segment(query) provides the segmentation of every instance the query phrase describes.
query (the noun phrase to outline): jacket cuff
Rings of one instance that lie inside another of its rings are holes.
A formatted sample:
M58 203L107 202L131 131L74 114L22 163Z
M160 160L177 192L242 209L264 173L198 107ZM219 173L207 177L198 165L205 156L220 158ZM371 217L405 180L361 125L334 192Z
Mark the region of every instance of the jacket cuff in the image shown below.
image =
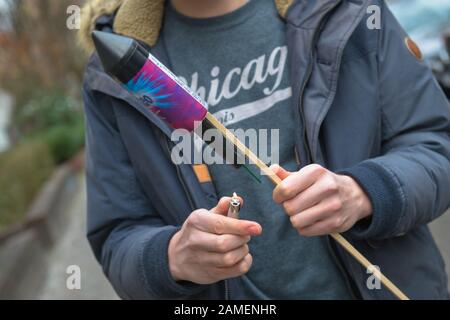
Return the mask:
M176 282L170 273L168 259L168 246L172 236L181 228L171 227L160 232L145 244L143 255L143 264L145 277L147 282L147 286L153 292L153 296L164 299L186 298L200 292L208 287L205 285L201 285L186 281Z
M373 209L372 214L369 218L358 221L346 234L350 237L356 240L389 237L400 219L402 214L404 199L400 186L395 176L382 166L371 161L366 161L350 168L338 171L337 174L347 175L353 178L361 187L370 199Z

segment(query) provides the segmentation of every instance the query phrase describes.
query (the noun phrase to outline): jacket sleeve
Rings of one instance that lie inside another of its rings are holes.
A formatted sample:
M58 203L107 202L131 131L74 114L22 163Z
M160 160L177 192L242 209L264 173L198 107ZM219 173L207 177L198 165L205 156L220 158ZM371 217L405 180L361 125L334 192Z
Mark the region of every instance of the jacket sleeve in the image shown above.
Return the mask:
M378 73L379 103L382 116L382 153L379 157L367 160L351 168L344 170L345 174L352 176L365 190L372 202L373 214L370 220L358 222L348 233L351 237L358 239L382 239L401 235L418 226L428 223L442 214L449 207L450 193L450 137L450 107L446 98L425 62L415 57L409 50L405 42L407 36L385 4L381 11L381 28L378 33Z
M169 273L167 251L169 241L178 228L163 221L143 192L138 182L117 128L110 97L100 93L89 91L85 84L83 91L83 98L85 103L87 144L86 149L87 165L88 239L97 259L101 264L106 275L120 297L127 299L164 299L187 298L205 288L192 283L176 283Z

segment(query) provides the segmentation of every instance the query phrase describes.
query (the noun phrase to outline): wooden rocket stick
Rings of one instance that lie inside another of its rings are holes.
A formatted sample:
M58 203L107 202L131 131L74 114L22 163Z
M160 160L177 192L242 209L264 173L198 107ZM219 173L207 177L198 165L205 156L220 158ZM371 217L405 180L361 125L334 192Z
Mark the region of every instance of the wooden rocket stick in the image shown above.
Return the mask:
M230 142L237 147L238 150L248 159L267 175L270 180L276 185L277 185L283 181L262 161L250 150L216 118L212 114L208 112L205 118L214 127ZM349 242L339 233L333 233L329 235L338 243L362 265L367 269L372 268L372 264ZM396 296L399 300L409 300L409 298L385 276L380 272L374 269L370 269L375 277L379 279L384 286Z

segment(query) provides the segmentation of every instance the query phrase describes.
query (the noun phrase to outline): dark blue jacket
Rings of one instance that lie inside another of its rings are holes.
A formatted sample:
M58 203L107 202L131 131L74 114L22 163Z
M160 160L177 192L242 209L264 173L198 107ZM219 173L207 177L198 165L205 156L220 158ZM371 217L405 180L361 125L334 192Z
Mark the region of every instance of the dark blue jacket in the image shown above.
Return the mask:
M305 0L294 2L285 12L290 72L296 121L304 123L295 134L301 166L314 162L354 177L369 195L374 209L371 222L358 224L344 234L362 253L411 298L447 299L447 280L443 260L426 225L446 210L450 200L450 107L429 68L409 51L404 42L407 36L382 1ZM138 299L183 298L225 298L224 282L206 286L189 283L177 283L171 278L168 268L167 247L170 239L190 213L196 208L211 208L218 200L211 182L199 183L191 165L173 165L170 159L170 128L102 71L98 58L94 53L87 67L83 87L87 125L88 238L95 254L115 289L122 298ZM387 289L369 290L366 285L368 275L365 269L330 239L330 251L357 296L367 299L393 299ZM370 3L381 7L381 29L369 29L367 7ZM116 14L97 19L96 28L111 31ZM239 298L239 288L232 278L228 281L231 298ZM167 62L165 51L154 52L163 63Z

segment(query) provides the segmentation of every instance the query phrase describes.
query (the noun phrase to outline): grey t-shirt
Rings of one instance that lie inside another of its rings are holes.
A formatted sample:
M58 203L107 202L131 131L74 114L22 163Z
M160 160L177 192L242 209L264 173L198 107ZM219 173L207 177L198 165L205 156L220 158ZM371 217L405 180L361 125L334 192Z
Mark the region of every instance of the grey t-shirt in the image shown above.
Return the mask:
M300 125L294 120L287 60L287 47L285 41L285 25L278 15L273 0L252 0L240 8L226 15L204 19L196 19L183 16L168 5L165 15L161 41L157 45L165 45L168 53L172 71L181 78L208 103L209 110L229 129L268 129L268 156L271 150L272 129L279 129L279 164L291 172L298 170L294 150L294 127ZM259 222L263 229L263 235L252 239L249 244L253 259L253 266L247 274L239 279L245 289L238 296L253 299L348 299L350 295L342 274L331 257L324 237L302 237L295 230L281 207L272 200L273 185L267 178L262 176L259 183L242 169L237 170L227 164L212 164L209 168L219 196L229 196L235 191L245 199L245 205L240 214L241 218ZM255 166L251 166L252 171L260 175Z

